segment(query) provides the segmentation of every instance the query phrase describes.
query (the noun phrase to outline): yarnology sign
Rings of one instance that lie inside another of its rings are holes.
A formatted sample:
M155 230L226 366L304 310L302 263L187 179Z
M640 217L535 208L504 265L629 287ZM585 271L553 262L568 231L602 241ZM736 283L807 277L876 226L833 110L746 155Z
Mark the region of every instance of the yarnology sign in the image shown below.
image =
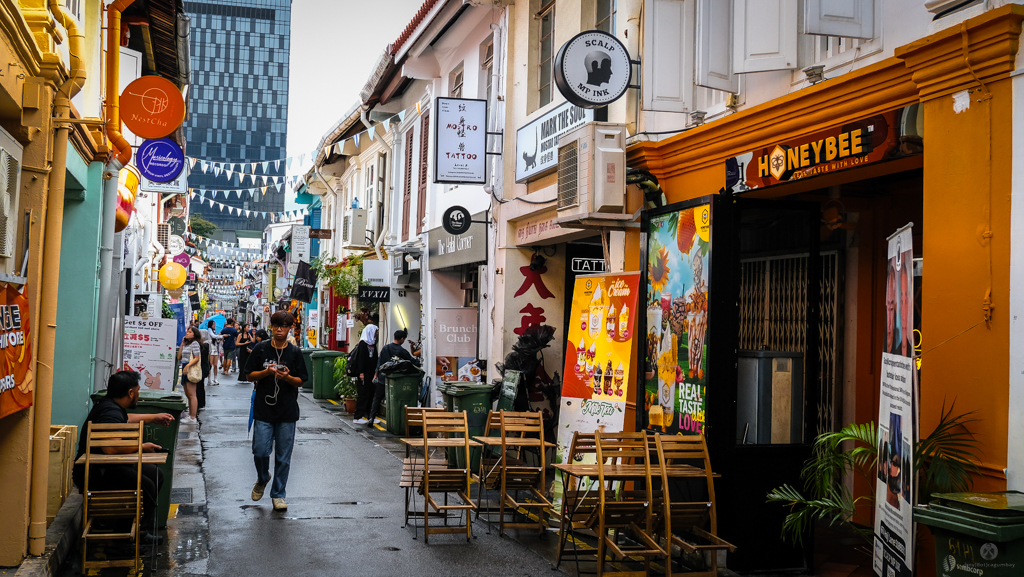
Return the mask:
M569 102L585 108L597 108L615 101L624 94L630 83L632 63L626 48L615 36L599 30L592 30L578 34L561 47L556 56L555 63L555 82L560 92Z
M179 145L169 138L161 138L153 140L146 140L139 148L136 160L136 164L142 176L151 181L158 182L167 182L176 178L181 172L184 166L184 155Z

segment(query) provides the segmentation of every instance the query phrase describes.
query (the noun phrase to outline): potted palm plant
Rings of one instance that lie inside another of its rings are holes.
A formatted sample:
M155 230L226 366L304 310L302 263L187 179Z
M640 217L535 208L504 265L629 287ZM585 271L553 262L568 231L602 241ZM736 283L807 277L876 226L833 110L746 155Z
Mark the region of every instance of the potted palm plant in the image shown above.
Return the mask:
M347 357L343 355L336 358L333 375L335 384L334 389L344 402L346 410L349 414L354 414L355 410L357 392L355 380L347 374Z

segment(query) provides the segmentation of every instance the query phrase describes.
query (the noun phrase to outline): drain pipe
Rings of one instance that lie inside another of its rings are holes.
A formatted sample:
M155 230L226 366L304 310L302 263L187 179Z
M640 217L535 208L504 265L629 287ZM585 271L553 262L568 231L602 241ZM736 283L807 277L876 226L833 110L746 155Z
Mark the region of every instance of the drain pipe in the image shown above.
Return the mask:
M74 20L68 16L56 0L48 0L48 10L64 27L68 34L70 67L68 79L59 86L55 95L52 111L56 127L53 137L52 154L46 202L46 213L42 223L44 240L40 285L37 358L36 363L30 503L29 554L40 555L44 552L46 532L49 436L53 395L53 367L55 363L55 339L57 327L57 309L66 171L67 149L71 125L61 120L70 118L71 98L81 90L87 76L81 58L84 51L84 35Z
M111 150L107 166L104 171L102 222L100 253L100 285L97 324L96 353L94 359L94 390L104 389L108 372L113 366L110 362L112 309L110 301L113 270L114 232L118 191L118 172L131 160L132 148L121 133L118 84L119 76L121 13L135 0L117 0L108 7L106 71L106 133Z

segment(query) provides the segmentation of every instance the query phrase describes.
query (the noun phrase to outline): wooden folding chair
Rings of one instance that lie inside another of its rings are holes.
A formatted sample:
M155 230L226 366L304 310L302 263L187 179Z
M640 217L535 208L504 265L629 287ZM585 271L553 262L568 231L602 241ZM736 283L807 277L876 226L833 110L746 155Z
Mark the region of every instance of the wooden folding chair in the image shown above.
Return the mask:
M87 431L83 493L84 497L83 526L81 537L82 565L83 574L91 568L100 567L133 567L137 574L140 568L139 546L141 502L142 496L141 483L142 467L143 423L129 424L105 424L89 422ZM100 453L94 455L92 450L101 447L126 447L134 449L132 455L136 455L137 475L135 488L124 490L95 490L90 487L91 466L94 459L104 454ZM114 560L106 559L91 561L87 559L88 543L100 540L133 540L135 545L134 558ZM99 520L131 519L131 527L127 532L99 531L93 524Z
M543 533L546 526L546 518L552 503L545 497L546 485L546 465L543 458L545 452L543 416L541 412L516 412L500 411L501 452L499 468L500 489L499 520L499 535L503 536L505 528L534 528ZM513 515L519 510L536 511L536 521L505 522L505 508L510 508ZM528 447L539 448L540 461L536 466L527 465L521 458L521 451ZM520 491L527 493L533 500L519 500ZM516 453L519 457L512 457L511 453Z
M432 468L431 459L424 459L422 479L419 486L419 493L424 496L424 542L428 543L430 533L460 533L464 530L468 541L472 539L470 511L477 509L470 496L472 481L470 451L470 442L466 412L439 412L425 411L423 415L423 440L424 452L427 456L431 447L453 448L463 455L464 460L461 467L454 461L450 459L446 468L442 469ZM446 526L430 528L429 515L431 509L446 516L448 511L453 510L465 511L465 527ZM433 493L455 493L464 503L456 505L440 504L433 497Z
M651 559L659 558L668 561L669 554L654 537L654 521L651 507L654 493L651 462L645 432L598 433L596 437L599 505L588 521L588 526L596 530L598 538L597 557L597 576L601 577L604 573L605 557L608 549L617 561L629 557L643 557L645 566L643 572L617 572L621 575L644 576L649 575ZM620 544L617 538L620 532L628 530L635 538L638 545L630 546ZM635 487L629 491L622 491L627 469L633 472L627 475Z
M500 475L499 466L502 462L499 445L485 445L481 450L480 468L478 473L474 474L474 480L479 484L478 491L476 518L479 519L482 512L492 513L493 509L483 509L483 495L485 491L500 491ZM500 438L501 420L501 411L489 411L484 433L484 437Z
M566 552L565 548L567 534L587 528L587 523L599 502L599 496L588 484L583 487L571 487L567 484L563 484L563 501L559 517L559 547L556 559L556 567L560 565L561 559ZM596 460L596 442L594 433L583 433L576 431L573 436L567 456L568 463L584 460L586 455L594 455ZM578 551L574 541L574 549L568 553L577 558L582 552Z
M416 508L414 488L418 487L421 479L424 466L424 460L428 458L427 453L421 458L412 455L410 446L406 445L406 454L404 459L400 481L400 487L404 489L405 495L405 512L402 528L407 527L410 517L419 517L423 514ZM436 407L431 408L423 407L415 407L405 406L405 437L411 437L414 429L423 428L423 412L442 412L444 408ZM438 470L446 468L446 460L442 458L432 458L430 462L431 466Z
M673 543L686 553L704 555L710 558L704 571L686 572L689 577L717 577L718 550L735 551L735 546L717 537L717 519L712 468L704 435L652 435L656 445L664 498L655 521L656 526L663 524L666 541L666 548L670 553ZM688 479L702 480L706 484L707 500L687 501L673 500L669 491L671 479ZM666 575L671 576L671 558L666 564ZM687 466L690 462L693 470L689 471Z

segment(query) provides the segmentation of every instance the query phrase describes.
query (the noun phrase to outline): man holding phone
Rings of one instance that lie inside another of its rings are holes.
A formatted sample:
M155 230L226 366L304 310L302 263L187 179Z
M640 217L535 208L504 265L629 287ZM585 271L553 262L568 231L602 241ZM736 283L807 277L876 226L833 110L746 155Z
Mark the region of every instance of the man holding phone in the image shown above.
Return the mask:
M286 510L286 486L290 469L290 460L294 442L296 422L299 418L298 390L308 378L300 348L286 341L294 322L294 317L286 311L277 311L270 318L272 338L255 345L243 370L255 384L253 411L254 416L252 449L258 477L251 494L252 501L260 501L271 478L269 470L270 455L273 448L275 459L275 465L271 495L274 510Z

